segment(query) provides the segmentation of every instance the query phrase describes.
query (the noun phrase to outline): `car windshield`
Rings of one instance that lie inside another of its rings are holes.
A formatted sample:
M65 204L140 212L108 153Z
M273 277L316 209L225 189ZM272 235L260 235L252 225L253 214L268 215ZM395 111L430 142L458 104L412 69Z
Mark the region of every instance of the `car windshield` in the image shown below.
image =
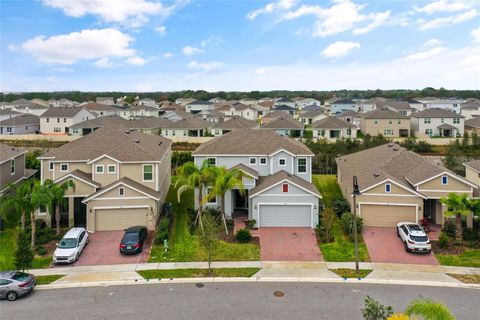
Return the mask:
M133 244L137 243L139 238L137 233L130 233L129 234L125 234L122 242L125 244Z
M68 249L75 248L77 245L77 240L73 238L63 238L60 242L58 246L58 248L64 249Z
M418 242L427 242L428 240L427 236L417 236L411 235L410 237L413 241Z
M409 226L408 224L408 228L413 232L415 231L419 232L424 230L418 225L414 224L410 224Z
M28 279L29 277L30 276L26 273L20 272L18 272L11 278L18 281L24 281Z

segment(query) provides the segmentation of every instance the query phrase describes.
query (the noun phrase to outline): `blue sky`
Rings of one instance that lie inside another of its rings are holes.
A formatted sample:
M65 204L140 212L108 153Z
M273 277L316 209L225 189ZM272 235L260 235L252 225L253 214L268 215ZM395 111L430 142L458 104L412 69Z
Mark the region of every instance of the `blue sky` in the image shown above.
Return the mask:
M480 89L480 1L433 0L417 1L362 1L352 0L318 1L282 0L278 1L126 0L64 0L10 1L0 2L1 50L0 90L5 91L47 91L67 90L100 91L166 91L188 89L202 89L211 91L294 89L305 90L422 88L427 86L463 89Z

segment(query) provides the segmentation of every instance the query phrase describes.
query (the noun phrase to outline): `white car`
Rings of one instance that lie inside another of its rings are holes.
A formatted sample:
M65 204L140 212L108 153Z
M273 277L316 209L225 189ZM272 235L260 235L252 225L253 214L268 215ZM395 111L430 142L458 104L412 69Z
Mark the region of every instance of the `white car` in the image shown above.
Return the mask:
M77 227L69 230L63 237L57 245L57 249L53 252L53 259L54 263L71 263L77 260L89 240L89 235L85 228L81 228Z
M397 235L401 238L407 252L418 252L431 253L431 242L423 228L418 224L410 222L401 222L397 224Z

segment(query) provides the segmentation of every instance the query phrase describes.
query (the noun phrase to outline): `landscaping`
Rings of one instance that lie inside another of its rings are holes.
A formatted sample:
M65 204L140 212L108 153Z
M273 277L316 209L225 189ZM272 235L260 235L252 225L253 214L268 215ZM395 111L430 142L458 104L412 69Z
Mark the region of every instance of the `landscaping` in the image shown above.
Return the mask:
M337 179L335 175L313 175L313 182L314 184L320 192L322 196L322 201L326 204L331 204L334 198L338 197L342 197L342 193L340 188L337 182Z
M182 269L160 270L147 270L137 271L143 278L148 279L160 279L183 278L210 277L210 276L217 277L251 277L261 269L257 268L219 268L217 269L212 269L212 275L209 276L208 269Z
M64 275L47 275L45 276L35 276L37 286L38 285L44 285L49 284L59 279L64 277Z
M359 274L358 275L356 274L354 269L340 268L338 269L330 269L330 270L338 275L343 278L364 278L374 270L367 270L363 269L359 270Z
M447 274L450 276L464 283L473 284L480 284L480 275L462 274Z
M480 249L465 249L462 253L456 254L441 254L437 253L435 255L437 259L441 265L451 266L474 267L480 268Z

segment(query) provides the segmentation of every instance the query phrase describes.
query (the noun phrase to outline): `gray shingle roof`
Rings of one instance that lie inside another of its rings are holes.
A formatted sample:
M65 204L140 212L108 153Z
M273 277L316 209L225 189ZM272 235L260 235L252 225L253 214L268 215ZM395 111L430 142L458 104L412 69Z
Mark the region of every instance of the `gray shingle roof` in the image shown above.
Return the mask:
M336 117L329 117L316 121L312 123L312 128L319 129L342 129L352 127L354 127L354 125Z
M100 117L84 121L74 125L70 126L70 128L97 128L109 126L118 126L126 128L130 128L130 121L125 119L118 116L104 116Z
M299 130L304 128L304 124L303 124L296 120L291 117L286 116L284 117L280 117L273 120L263 125L262 127L268 129L292 129Z
M74 176L98 187L102 186L99 183L92 180L92 174L87 173L78 169L74 170L67 175L73 175ZM63 176L55 181L55 182L63 180L63 178L67 176L66 174L66 176Z
M431 108L429 109L425 109L425 110L413 113L411 116L417 118L466 118L460 114L457 114L447 109L437 108Z
M301 113L299 117L302 118L312 118L323 114L325 113L321 110L309 110Z
M246 173L247 174L251 175L252 177L257 178L259 177L259 173L255 170L241 163L236 165L229 169L238 169Z
M321 197L320 193L316 187L311 183L299 177L292 175L285 171L282 170L268 176L260 177L255 187L248 192L252 195L255 194L260 193L265 190L272 186L277 184L285 180L297 185L303 188L320 197Z
M0 143L0 163L2 163L10 159L26 152L27 151L23 148L14 147L6 144Z
M466 120L464 124L466 126L474 128L480 128L480 116L470 119Z
M219 123L212 127L212 129L220 129L231 130L236 129L257 128L259 124L255 121L246 119L242 117L234 117L221 123Z
M464 163L465 166L469 167L474 170L478 172L480 172L480 160L474 160Z
M88 203L88 199L90 199L95 197L99 194L108 189L120 183L134 188L143 192L159 200L161 196L161 192L156 191L127 177L123 177L113 182L98 190L94 193L90 195L86 198L86 199Z
M79 112L85 108L81 107L50 107L40 116L43 117L72 117L79 113Z
M111 105L109 105L91 102L80 106L90 111L116 111L119 110Z
M347 110L343 112L338 115L338 117L360 117L361 114L360 113L353 110Z
M14 127L16 126L35 125L39 125L40 123L40 119L38 116L29 114L25 114L18 116L7 119L0 122L0 126L10 126Z
M410 110L412 109L408 101L377 101L376 104L377 108L388 107L395 108L393 109L400 110Z
M14 110L10 108L6 108L4 109L0 109L0 115L12 115L21 114L21 113Z
M391 110L384 108L386 109L377 109L363 114L363 115L360 116L365 119L409 119L409 117L400 114L392 110Z
M451 130L458 129L458 128L449 124L444 123L436 127L439 129Z

